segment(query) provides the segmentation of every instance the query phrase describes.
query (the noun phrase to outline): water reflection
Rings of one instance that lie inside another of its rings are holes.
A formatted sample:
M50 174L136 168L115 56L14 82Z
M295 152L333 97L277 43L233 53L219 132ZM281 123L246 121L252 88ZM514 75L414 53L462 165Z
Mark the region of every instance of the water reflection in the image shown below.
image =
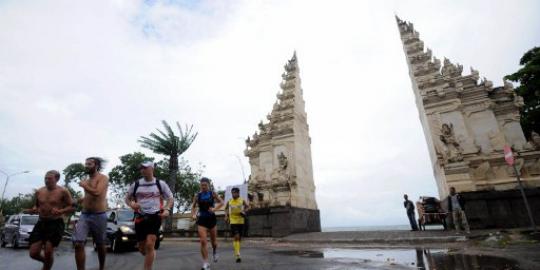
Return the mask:
M443 249L325 249L321 250L288 250L274 251L274 253L282 255L297 256L305 258L321 258L334 260L341 263L354 264L364 269L392 269L396 267L400 269L404 267L411 269L436 270L518 270L520 269L515 261L510 260L498 257L474 255L459 253L451 253L447 250Z
M447 252L441 252L433 253L429 250L416 249L417 257L417 265L419 269L434 270L490 270L519 270L518 264L514 261L498 257L474 255L470 255L461 253L455 254L450 254Z

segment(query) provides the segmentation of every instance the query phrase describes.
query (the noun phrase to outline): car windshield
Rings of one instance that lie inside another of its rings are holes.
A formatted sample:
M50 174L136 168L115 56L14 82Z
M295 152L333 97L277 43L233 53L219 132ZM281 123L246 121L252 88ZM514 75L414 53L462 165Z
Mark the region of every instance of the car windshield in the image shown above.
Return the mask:
M117 211L118 217L118 221L122 222L126 222L131 221L133 220L133 216L134 216L133 212L128 210L123 210L125 211Z
M35 225L38 221L39 216L22 216L21 219L21 225Z

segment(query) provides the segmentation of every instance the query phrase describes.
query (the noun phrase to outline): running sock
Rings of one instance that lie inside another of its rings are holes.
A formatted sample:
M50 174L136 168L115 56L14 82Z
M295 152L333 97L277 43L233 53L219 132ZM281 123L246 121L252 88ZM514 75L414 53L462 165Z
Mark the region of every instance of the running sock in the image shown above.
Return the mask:
M241 255L240 254L240 241L236 240L233 241L234 254L237 256Z

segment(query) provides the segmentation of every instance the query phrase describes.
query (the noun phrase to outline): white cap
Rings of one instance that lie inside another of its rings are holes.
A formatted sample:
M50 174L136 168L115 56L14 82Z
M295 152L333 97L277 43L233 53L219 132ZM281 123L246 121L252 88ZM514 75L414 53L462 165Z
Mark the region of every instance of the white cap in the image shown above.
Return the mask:
M154 168L154 163L151 161L145 161L141 163L140 166L140 167L144 167L146 168L150 167Z

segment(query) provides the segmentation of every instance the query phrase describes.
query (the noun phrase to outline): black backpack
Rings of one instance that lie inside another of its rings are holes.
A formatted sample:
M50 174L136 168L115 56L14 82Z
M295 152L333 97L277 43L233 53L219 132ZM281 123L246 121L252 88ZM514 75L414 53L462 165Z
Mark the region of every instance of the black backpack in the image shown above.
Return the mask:
M163 193L161 185L162 180L156 179L155 184L155 186L156 184L159 191L160 195L161 202L163 199ZM138 179L134 184L135 184L134 189L132 195L133 199L134 197L135 202L137 201L136 194L137 189L139 188L140 182Z

